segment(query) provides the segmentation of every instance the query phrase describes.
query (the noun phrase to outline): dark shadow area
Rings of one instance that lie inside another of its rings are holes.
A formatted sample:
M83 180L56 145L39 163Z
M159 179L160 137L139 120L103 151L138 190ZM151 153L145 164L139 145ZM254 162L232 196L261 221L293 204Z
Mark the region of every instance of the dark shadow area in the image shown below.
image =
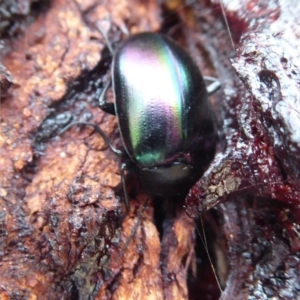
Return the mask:
M221 293L213 269L214 268L223 290L226 285L226 280L224 283L224 278L221 278L218 274L221 270L217 270L218 266L222 265L228 267L226 261L218 262L219 258L226 257L226 253L222 253L223 255L217 255L217 252L227 250L221 247L219 232L221 232L219 221L219 217L216 212L212 211L202 214L202 223L201 219L195 220L196 232L196 244L195 248L196 256L196 274L193 274L192 268L190 268L187 281L189 293L189 300L210 300L219 299ZM205 239L206 239L207 246L207 251L205 251ZM203 229L205 232L205 238L203 238ZM207 253L208 252L211 259L211 263Z

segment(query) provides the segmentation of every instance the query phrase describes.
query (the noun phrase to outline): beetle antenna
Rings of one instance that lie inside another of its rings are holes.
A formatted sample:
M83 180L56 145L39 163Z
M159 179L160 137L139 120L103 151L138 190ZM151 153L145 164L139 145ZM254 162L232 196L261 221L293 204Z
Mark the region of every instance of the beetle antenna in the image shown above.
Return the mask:
M140 226L142 218L144 212L147 208L147 204L149 199L149 197L147 197L140 212L139 211L138 219L129 237L126 241L121 250L120 253L117 258L116 263L119 263L120 260L123 256L127 248L134 237L136 233L139 226Z
M205 231L204 228L203 220L201 215L200 214L200 219L202 230L202 234L201 234L195 221L194 222L196 230L200 238L203 245L204 245L205 251L206 252L211 266L219 289L222 294L223 292L223 291L220 284L219 280L217 276L216 271L212 262L212 260L208 250L208 248Z
M225 8L224 5L223 0L219 0L220 5L221 7L222 13L229 35L233 50L235 53L235 47L232 36L229 25L227 17L225 12Z

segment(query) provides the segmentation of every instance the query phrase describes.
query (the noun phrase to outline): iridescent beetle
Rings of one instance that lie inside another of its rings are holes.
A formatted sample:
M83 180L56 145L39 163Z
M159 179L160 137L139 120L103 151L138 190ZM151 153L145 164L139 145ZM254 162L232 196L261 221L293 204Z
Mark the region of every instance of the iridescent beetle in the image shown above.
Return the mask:
M132 36L126 40L113 55L113 65L112 80L115 103L106 102L104 98L111 81L105 87L99 99L99 107L106 112L117 116L119 128L124 146L124 150L115 149L103 131L95 124L78 122L70 124L64 131L74 124L82 124L92 126L104 139L114 153L123 158L121 169L121 177L127 211L129 206L125 180L125 170L135 169L144 188L153 195L172 196L185 195L189 189L201 176L214 156L217 136L214 124L214 116L207 96L212 94L221 87L219 81L211 77L202 77L198 68L189 55L178 45L170 39L160 34L154 33L140 33ZM207 88L203 79L212 82Z

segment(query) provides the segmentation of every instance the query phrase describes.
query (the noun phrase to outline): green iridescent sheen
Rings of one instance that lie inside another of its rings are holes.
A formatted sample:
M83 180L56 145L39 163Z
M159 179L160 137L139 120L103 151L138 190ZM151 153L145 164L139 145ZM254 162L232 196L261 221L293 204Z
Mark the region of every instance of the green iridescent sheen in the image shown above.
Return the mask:
M191 142L190 137L195 137L195 132L189 132L187 110L192 109L194 99L189 94L194 71L190 67L197 68L186 53L178 46L169 40L157 34L146 33L135 38L131 38L129 42L124 44L117 53L114 63L114 76L116 107L122 138L128 152L133 160L142 167L148 167L166 164L170 160L180 153L185 145Z

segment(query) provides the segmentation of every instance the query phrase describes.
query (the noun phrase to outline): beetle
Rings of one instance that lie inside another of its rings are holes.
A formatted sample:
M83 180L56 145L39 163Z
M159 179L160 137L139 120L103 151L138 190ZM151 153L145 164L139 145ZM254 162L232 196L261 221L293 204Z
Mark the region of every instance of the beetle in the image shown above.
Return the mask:
M146 32L134 35L125 40L114 54L108 40L107 44L113 55L112 72L112 78L105 86L99 98L99 107L106 112L116 116L124 148L123 150L116 149L102 130L96 124L80 122L75 122L66 127L63 132L75 124L93 126L96 132L100 134L114 153L124 159L121 165L121 180L125 198L126 209L129 210L129 203L126 189L125 170L135 169L142 185L150 194L164 196L177 196L186 194L190 188L201 176L214 156L217 139L213 112L208 97L220 88L220 84L217 79L210 77L203 77L190 56L177 44L169 38L157 33ZM105 95L112 81L115 103L106 102ZM204 80L211 82L210 86L206 87Z

